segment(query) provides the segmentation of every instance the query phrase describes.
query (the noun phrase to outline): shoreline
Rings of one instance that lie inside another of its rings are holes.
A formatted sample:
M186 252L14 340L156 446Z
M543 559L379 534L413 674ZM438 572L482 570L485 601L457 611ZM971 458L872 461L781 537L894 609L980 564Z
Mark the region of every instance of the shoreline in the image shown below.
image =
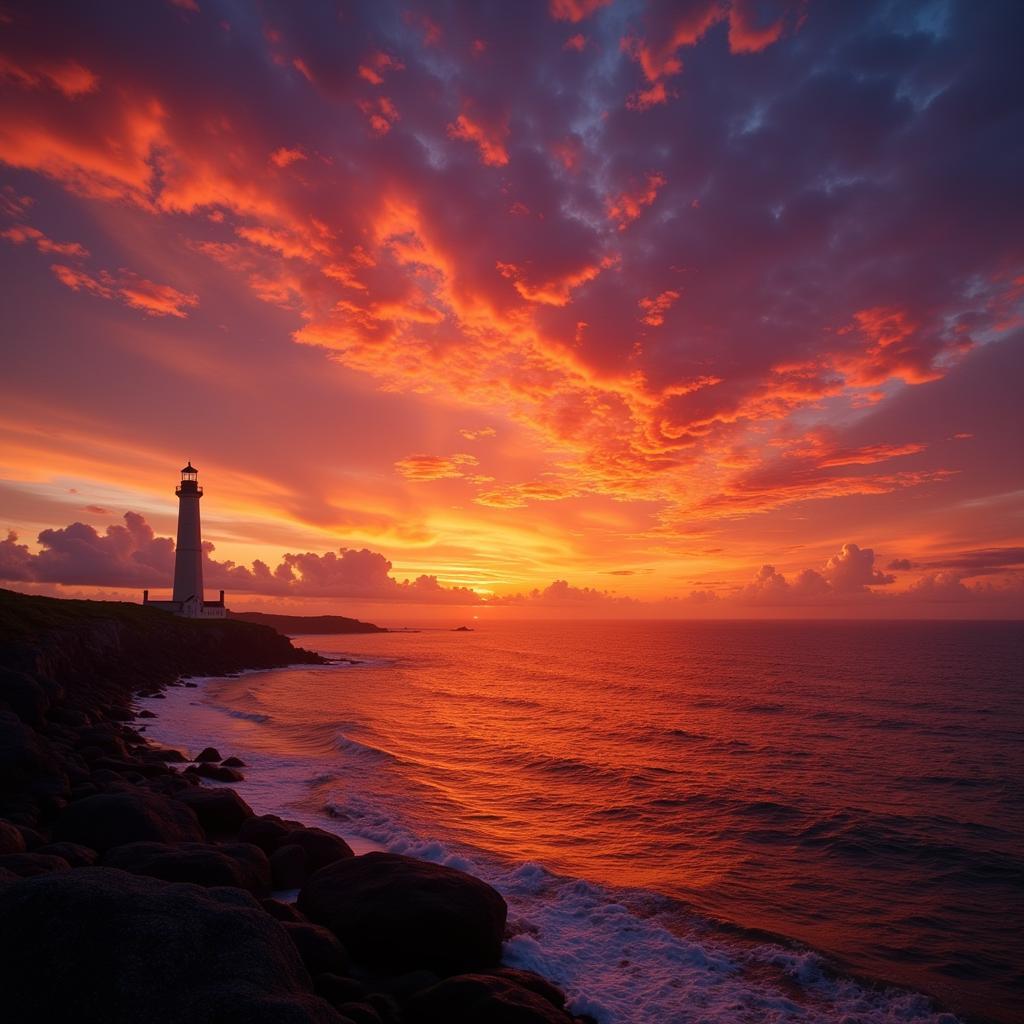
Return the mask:
M525 864L518 867L543 871L547 886L559 887L585 886L592 890L603 889L609 902L624 894L631 897L652 898L678 908L682 915L699 919L709 932L704 938L716 941L725 938L729 947L755 950L773 947L779 955L807 963L800 971L820 975L824 982L858 986L868 998L903 1000L904 1019L938 1021L949 1024L994 1024L993 1019L977 1014L965 1015L951 1010L936 996L859 972L830 953L820 951L800 940L783 934L716 917L669 894L645 889L619 890L565 875L557 875L541 864ZM352 846L388 850L388 840L380 837L369 837L357 830L348 831L327 807L319 811L297 808L289 804L266 809L271 813L295 815L313 827L329 829ZM420 836L415 839L415 850L440 849L439 860L428 854L431 862L448 863L453 861L465 870L495 886L509 902L510 910L515 910L515 898L484 864L474 863L472 848L452 850L446 840ZM559 984L569 996L569 1005L588 1005L587 997L558 977L559 970L546 971L538 966L537 971L552 983ZM233 717L231 710L211 703L209 709L218 715ZM198 681L202 693L205 683L216 685L226 677L207 677ZM406 849L404 838L396 848ZM357 658L351 668L358 668L360 663ZM255 674L277 670L255 670ZM305 671L308 666L295 666Z
M199 689L181 673L211 677L249 670L325 664L266 627L233 622L188 622L158 611L101 602L69 602L1 593L3 660L0 666L0 982L13 1018L95 1021L274 1021L325 1024L427 1024L436 1019L469 1022L513 1010L525 1024L585 1024L587 1019L566 1013L563 994L537 975L500 966L507 910L504 900L486 883L454 869L378 851L356 856L341 836L275 815L258 815L227 783L242 781L246 766L226 750L178 751L157 747L135 726L152 718L132 708L139 695L165 701L167 687ZM298 891L295 906L273 898L288 890ZM161 644L171 651L173 667L158 661Z

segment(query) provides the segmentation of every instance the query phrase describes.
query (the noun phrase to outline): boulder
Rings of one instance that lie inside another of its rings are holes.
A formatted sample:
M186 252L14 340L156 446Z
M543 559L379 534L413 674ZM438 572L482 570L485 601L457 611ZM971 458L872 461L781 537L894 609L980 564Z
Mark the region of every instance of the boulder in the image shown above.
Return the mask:
M318 871L302 886L297 905L310 919L333 930L354 959L370 966L385 966L394 973L425 968L444 976L498 966L507 913L505 901L491 886L461 871L395 854L374 852L340 860Z
M5 869L20 877L28 877L58 871L65 871L70 870L71 866L67 860L61 857L44 854L37 852L25 852L8 854L0 856L0 867Z
M344 948L335 936L325 928L308 922L295 922L283 921L282 925L290 936L311 976L315 976L322 973L329 973L345 975L349 972L349 959Z
M220 762L222 759L220 754L214 747L207 747L200 752L194 759L196 763L209 763Z
M5 704L25 723L33 728L42 728L46 715L50 708L55 688L52 684L48 686L24 672L0 667L0 702Z
M244 780L244 776L239 770L208 762L204 762L197 765L192 765L185 769L188 773L193 773L203 778L221 782L238 782Z
M39 854L45 854L60 857L67 861L72 867L82 867L94 865L98 858L97 852L91 848L70 842L58 842L44 845L33 851Z
M295 908L294 904L288 903L272 898L265 898L261 900L261 904L265 911L282 922L306 922L307 920L303 914Z
M223 759L221 764L227 767L239 768L247 766L240 758L233 756Z
M26 847L25 840L20 830L11 823L0 820L0 855L5 854L25 852Z
M281 846L296 845L302 848L306 854L306 873L311 874L341 859L354 857L354 853L349 845L339 836L316 827L295 829L287 833L280 843Z
M415 995L406 1006L405 1017L407 1024L436 1024L443 1021L447 1024L573 1024L573 1018L542 995L507 978L489 974L469 974L449 978Z
M211 838L220 838L226 836L236 836L244 823L255 815L252 809L233 789L221 788L190 787L182 790L177 794L177 799L186 804L196 815L207 834Z
M52 833L53 840L80 843L102 853L113 847L135 842L148 841L165 843L186 842L202 842L206 837L195 813L181 801L140 788L135 788L130 792L125 791L104 793L76 801L64 809L55 821Z
M207 887L218 886L235 886L261 896L270 892L270 867L265 854L257 847L247 844L231 844L220 846L188 842L172 844L153 842L136 842L108 849L103 858L102 865L171 882L189 882Z
M317 992L334 1006L360 1000L365 994L365 989L360 982L352 978L327 972L314 976L314 985Z
M246 893L236 889L202 889L194 885L171 884L104 868L84 868L0 885L0 981L5 1017L13 1021L74 1021L78 1024L243 1024L343 1024L343 1020L329 1004L311 992L311 981L287 933Z
M247 819L240 828L238 837L241 841L250 842L261 847L267 853L274 851L291 829L281 819L273 815L263 815Z
M304 882L307 876L307 853L301 846L294 844L286 844L278 847L270 856L273 889L278 890L298 889Z

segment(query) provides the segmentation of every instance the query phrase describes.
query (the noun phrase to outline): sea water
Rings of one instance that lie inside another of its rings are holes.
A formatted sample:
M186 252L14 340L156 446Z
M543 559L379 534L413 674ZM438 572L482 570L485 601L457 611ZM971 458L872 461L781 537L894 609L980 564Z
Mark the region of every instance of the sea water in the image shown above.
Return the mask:
M159 715L149 735L193 752L210 743L248 763L240 791L255 808L332 828L366 849L368 844L461 867L491 881L509 901L511 930L505 961L542 972L567 990L572 1008L608 1024L747 1021L874 1022L968 1020L1021 1021L1024 900L1024 630L1011 623L529 623L488 624L475 630L297 638L300 645L361 661L355 666L291 668L209 680L149 704Z

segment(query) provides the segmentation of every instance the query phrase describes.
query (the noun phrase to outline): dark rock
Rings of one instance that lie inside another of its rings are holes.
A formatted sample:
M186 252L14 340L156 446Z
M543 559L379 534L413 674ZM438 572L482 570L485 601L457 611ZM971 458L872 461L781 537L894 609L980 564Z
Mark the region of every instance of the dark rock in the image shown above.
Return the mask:
M362 984L353 978L328 972L314 976L315 991L334 1006L349 1002L358 1001L364 997L366 991Z
M153 719L157 717L155 713L146 709L137 712L137 717L143 719Z
M196 763L213 762L219 762L223 759L215 747L207 747L200 752L194 759Z
M566 998L563 992L552 983L534 972L508 967L501 967L484 972L488 975L503 978L522 987L530 990L545 998L560 1010L565 1007Z
M0 855L25 852L26 846L25 841L20 830L14 825L8 822L0 820Z
M291 843L278 847L270 856L270 862L274 889L297 889L303 884L307 876L307 853L301 846Z
M167 763L185 763L188 759L181 752L171 748L151 747L146 747L141 756L145 759L161 761Z
M311 874L341 859L352 858L354 854L350 846L339 836L316 827L291 830L281 841L281 845L299 845L307 854L306 871Z
M520 1024L572 1024L573 1019L566 1012L554 1005L545 997L506 978L488 974L468 974L449 978L413 997L406 1006L406 1021L410 1024Z
M85 868L21 881L0 886L0 980L5 1016L12 1021L74 1021L78 1024L181 1024L342 1024L343 1020L325 1001L311 993L311 981L291 941L281 927L248 894L235 889L209 889L166 883L103 868Z
M33 851L41 847L45 841L42 835L33 828L29 826L19 824L17 827L23 839L26 850Z
M245 822L254 816L253 810L234 790L226 788L189 787L179 792L176 798L184 803L196 814L208 837L217 838L237 835Z
M71 793L66 773L62 770L59 757L47 741L25 725L13 712L0 710L0 794L9 797L49 793L66 796ZM18 812L18 821L31 817L31 807L24 803ZM9 818L14 818L13 814L4 814Z
M65 871L70 870L71 866L63 857L47 855L37 852L26 852L24 853L13 853L0 856L0 867L12 872L21 877L28 877L58 871Z
M298 922L302 923L308 920L294 905L272 898L266 898L260 901L265 911L278 920L284 922Z
M375 981L375 987L392 994L400 1000L404 1002L414 994L437 984L441 980L437 973L422 969L399 975L390 975Z
M143 841L171 843L195 841L201 842L206 838L198 819L192 810L180 801L138 787L132 792L109 792L74 802L59 815L53 827L53 841L71 841L93 848L101 854L112 847Z
M20 671L0 667L0 703L6 704L21 721L34 728L42 728L54 694L52 686L48 688L40 681Z
M198 684L190 682L186 682L182 685L187 688L197 688Z
M132 775L142 777L154 777L168 773L167 766L160 762L145 762L134 760L123 760L104 756L95 760L93 764L94 770L107 770L116 772L123 775Z
M103 867L113 867L139 875L162 879L169 882L189 882L206 887L219 886L234 886L261 896L270 891L270 869L265 855L259 848L246 844L234 844L215 846L203 843L180 842L173 845L155 842L136 842L108 849L103 858Z
M242 773L236 769L225 767L213 763L205 762L197 765L189 766L185 771L196 774L200 777L223 782L234 782L243 781L244 777Z
M82 727L90 725L92 720L88 713L76 708L65 707L59 705L50 709L48 716L52 722L71 727Z
M392 972L428 968L444 976L498 965L507 912L504 898L484 882L460 871L394 854L375 852L339 860L311 876L300 892L297 907L313 921L325 925L337 935L355 960L370 965L387 965Z
M312 976L323 973L348 974L350 966L348 956L343 946L331 932L320 926L307 922L294 922L286 921L281 923L296 946L304 963Z
M74 843L66 842L58 842L40 846L34 853L51 855L63 858L72 867L84 867L94 865L98 858L97 852L91 848Z
M92 781L82 783L73 787L71 791L70 797L72 801L80 800L99 793L101 789Z
M240 828L238 837L241 841L250 842L261 847L267 853L273 852L289 832L289 828L278 818L272 815L263 815L247 819Z
M354 1024L384 1024L375 1007L367 1002L349 1002L341 1004L337 1008L340 1013Z
M221 762L223 766L238 768L247 766L239 757L232 756L225 759Z
M133 712L125 708L119 707L113 707L107 710L107 718L114 721L123 722L127 722L133 720L135 716Z

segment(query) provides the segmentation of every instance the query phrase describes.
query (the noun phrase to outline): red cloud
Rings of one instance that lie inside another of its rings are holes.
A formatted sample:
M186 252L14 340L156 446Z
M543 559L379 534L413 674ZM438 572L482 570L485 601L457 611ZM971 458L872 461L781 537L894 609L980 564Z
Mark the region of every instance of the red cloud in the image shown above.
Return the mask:
M305 152L300 148L293 148L281 147L271 152L270 159L273 164L280 168L285 168L293 163L307 159Z
M509 161L508 154L503 141L507 133L507 127L489 128L472 118L465 112L457 117L455 122L448 125L447 130L449 137L471 142L477 145L482 163L488 166L506 166Z
M639 306L645 312L640 321L651 326L661 326L664 322L665 315L680 296L680 292L673 290L667 290L652 298L646 297L639 299Z
M197 295L183 292L168 285L158 284L123 268L116 276L104 270L97 276L62 264L55 264L50 268L59 281L75 291L84 290L103 298L117 298L128 306L142 311L150 316L169 316L186 319L188 309L197 305L199 300Z
M0 234L0 236L16 244L20 244L24 242L33 242L39 252L50 254L84 258L89 256L88 249L76 242L59 243L52 240L36 228L26 225L16 225Z
M631 192L624 192L606 202L608 218L614 222L621 231L640 216L643 210L654 202L660 189L666 184L666 178L661 173L649 173L643 186Z
M7 78L23 89L36 89L49 85L63 93L68 99L74 99L96 90L99 84L99 79L93 72L75 60L46 62L31 66L0 54L0 78Z
M577 23L584 20L597 10L608 5L612 0L550 0L549 7L550 13L553 19Z

